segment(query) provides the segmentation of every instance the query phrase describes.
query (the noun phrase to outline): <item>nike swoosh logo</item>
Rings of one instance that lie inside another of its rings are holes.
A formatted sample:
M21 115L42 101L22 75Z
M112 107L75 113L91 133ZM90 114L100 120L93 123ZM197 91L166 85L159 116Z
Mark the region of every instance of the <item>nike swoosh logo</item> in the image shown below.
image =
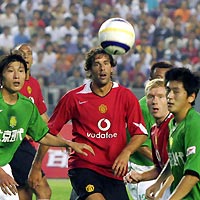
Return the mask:
M89 101L79 101L79 103L80 105L88 102Z

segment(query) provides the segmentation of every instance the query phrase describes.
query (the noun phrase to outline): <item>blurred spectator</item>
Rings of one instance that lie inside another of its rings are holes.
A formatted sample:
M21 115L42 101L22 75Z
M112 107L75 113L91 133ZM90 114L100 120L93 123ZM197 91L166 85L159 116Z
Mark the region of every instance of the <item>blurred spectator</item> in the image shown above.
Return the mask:
M72 41L75 42L76 42L78 33L78 31L72 24L72 22L71 17L66 17L65 20L64 25L59 28L60 35L63 40L64 38L67 34L68 34L72 36Z
M46 26L50 25L50 22L53 16L51 12L50 2L48 1L43 1L42 4L40 12L41 10L41 18L45 24Z
M194 40L193 39L189 39L187 42L186 47L182 48L181 51L182 53L188 56L191 62L192 62L192 60L196 58L198 56L198 52L199 50L195 47L194 42Z
M74 88L78 87L83 84L84 79L81 74L80 68L78 67L73 67L71 72L68 72L72 74L66 79L66 86L68 89L69 90L73 89Z
M3 31L0 35L0 48L3 52L7 53L11 51L10 50L14 47L14 39L10 32L10 28L9 26L5 26L3 29Z
M73 38L71 34L66 34L64 38L62 43L61 43L64 48L65 46L66 52L64 53L68 54L72 54L70 55L77 54L79 52L77 44L77 42L73 41L72 37Z
M12 35L14 35L19 34L19 30L20 26L24 26L24 35L28 37L30 41L30 36L29 27L28 29L24 16L23 18L23 13L20 9L19 13L20 11L20 16L18 16L18 20L16 25L14 26L12 26L10 30Z
M80 27L82 23L83 21L84 20L88 20L91 24L94 20L94 16L92 12L92 8L87 5L88 4L83 4L81 11L78 13L78 23Z
M127 70L123 69L120 73L119 75L118 82L122 85L128 88L131 88L131 82L129 78L129 74Z
M134 80L132 84L132 88L144 88L144 86L146 78L142 73L138 73L137 75L136 73Z
M164 54L164 59L170 61L172 55L173 55L178 59L182 58L181 57L181 54L178 48L177 49L177 44L175 40L173 40L169 42L168 46L169 47L165 49Z
M56 42L60 41L60 35L59 30L56 19L55 17L52 17L50 21L50 25L46 26L45 29L45 33L47 33L51 35L51 42L55 42L58 41Z
M156 47L153 48L152 55L153 59L158 60L156 61L160 61L164 59L165 53L165 45L164 40L161 40L156 43Z
M53 45L50 41L49 43L46 43L44 49L44 54L43 61L45 65L47 71L49 71L49 75L50 74L54 73L56 60L57 59L56 54L53 49Z
M14 37L14 45L16 46L19 45L17 44L28 43L30 39L25 33L25 26L24 25L20 25L19 28L19 33L15 34Z
M24 13L26 21L28 21L32 20L33 15L33 11L37 9L38 8L38 4L37 1L27 0L25 0L21 2L20 7L20 8Z
M13 12L12 11L12 7L15 6L11 3L8 3L5 7L5 12L1 13L0 16L0 23L1 21L0 25L2 28L6 26L11 27L17 25L17 15Z
M166 26L167 20L167 18L166 17L162 17L160 20L160 23L157 25L153 35L153 41L152 45L155 46L156 46L158 42L162 40L163 41L167 38L172 36L172 33L170 29Z
M48 86L48 78L50 75L50 71L46 68L46 64L44 62L44 52L41 50L37 52L37 59L34 61L33 66L31 69L31 75L36 78L40 78L39 77L43 79L43 84L44 86Z
M177 8L174 12L174 17L178 17L177 16L181 17L181 19L183 22L187 22L189 20L191 13L188 7L188 2L186 1L181 1L181 3L180 8Z
M184 53L181 58L182 67L190 69L192 71L194 71L193 67L192 67L190 59L188 55L184 55Z

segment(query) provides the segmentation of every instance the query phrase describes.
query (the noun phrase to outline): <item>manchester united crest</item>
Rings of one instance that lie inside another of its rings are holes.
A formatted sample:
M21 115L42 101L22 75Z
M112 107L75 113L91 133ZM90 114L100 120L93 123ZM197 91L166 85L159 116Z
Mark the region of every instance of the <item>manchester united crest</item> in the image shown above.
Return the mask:
M87 192L93 192L94 190L94 185L88 184L90 185L87 185L85 189L86 189Z
M99 107L100 114L101 112L103 114L107 112L107 106L105 104L101 104Z

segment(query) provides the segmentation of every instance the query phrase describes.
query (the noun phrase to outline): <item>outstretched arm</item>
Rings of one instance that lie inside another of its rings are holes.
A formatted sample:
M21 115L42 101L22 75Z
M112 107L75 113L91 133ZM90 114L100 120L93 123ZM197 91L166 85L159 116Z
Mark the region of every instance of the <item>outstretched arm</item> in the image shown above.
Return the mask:
M124 182L127 183L138 183L142 181L146 181L156 179L158 176L160 171L161 170L155 167L153 168L152 169L142 173L137 172L133 170L132 170L128 173L127 174L124 178Z
M34 188L37 187L42 177L41 174L41 169L42 161L45 155L49 148L48 146L63 147L68 148L66 149L71 148L78 153L82 154L85 156L89 155L84 151L87 150L94 155L95 155L94 151L93 151L92 147L86 144L82 143L73 142L69 140L65 140L64 138L57 136L55 136L49 133L48 133L38 142L44 145L40 145L40 146L35 156L35 158L33 162L32 167L29 173L29 185Z
M156 194L159 190L161 185L163 182L164 181L171 175L170 165L169 160L168 160L163 169L156 180L156 182L146 190L146 198L149 199L154 199Z

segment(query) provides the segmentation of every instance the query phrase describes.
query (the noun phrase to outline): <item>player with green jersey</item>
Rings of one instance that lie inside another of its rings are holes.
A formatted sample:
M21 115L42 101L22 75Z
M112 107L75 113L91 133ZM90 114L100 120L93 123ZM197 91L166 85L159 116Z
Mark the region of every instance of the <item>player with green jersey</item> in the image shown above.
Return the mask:
M0 128L0 166L3 166L11 161L13 155L20 144L22 140L25 136L27 132L28 132L31 137L36 141L38 141L43 137L45 136L48 131L48 128L45 123L38 114L38 110L31 101L27 98L20 94L18 94L18 99L16 105L10 105L6 103L3 99L2 93L0 93L0 106L1 110L0 115L1 119ZM37 131L40 130L39 132Z
M171 172L174 177L174 181L171 186L171 193L170 199L185 199L189 200L200 199L200 140L199 142L200 134L200 114L194 110L193 106L199 90L199 78L193 74L186 68L176 68L166 73L166 83L168 103L168 108L170 112L174 114L174 119L170 123L170 136L168 144L168 154L170 161Z
M19 55L13 54L1 56L0 63L0 130L0 195L0 199L7 200L17 200L19 199L16 186L19 184L13 178L9 163L17 149L27 133L36 141L49 146L71 147L73 149L77 152L87 156L87 154L83 149L89 150L94 156L94 152L92 148L86 144L69 141L62 138L51 135L48 131L49 130L46 124L41 117L35 105L27 98L18 93L22 87L24 83L27 71L27 66L25 60Z
M200 136L200 114L194 110L195 100L198 94L200 86L200 82L199 77L192 73L189 69L183 68L175 68L168 71L165 76L165 84L167 91L168 110L174 115L174 119L170 121L169 126L170 130L170 134L168 144L168 155L170 162L164 169L165 169L160 175L156 182L147 193L147 197L150 199L154 198L156 193L159 188L160 183L164 180L171 174L174 176L174 181L170 188L171 194L168 200L175 200L179 199L190 200L195 200L200 199L200 163L199 165L200 157L200 144L199 140Z

